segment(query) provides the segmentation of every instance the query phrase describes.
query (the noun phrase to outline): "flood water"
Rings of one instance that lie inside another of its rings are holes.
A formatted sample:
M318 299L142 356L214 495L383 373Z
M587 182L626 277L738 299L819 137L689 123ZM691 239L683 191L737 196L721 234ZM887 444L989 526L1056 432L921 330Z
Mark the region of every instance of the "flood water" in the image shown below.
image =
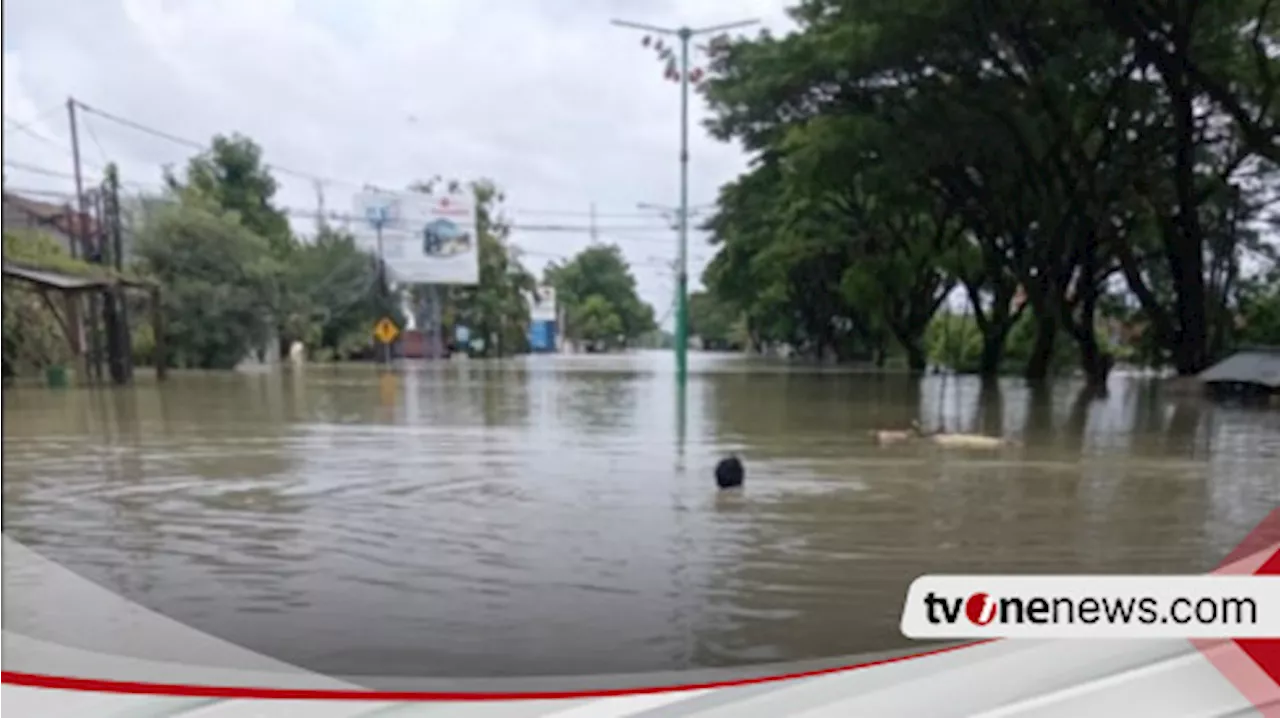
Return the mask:
M269 374L175 375L162 388L146 377L131 389L89 390L6 389L3 410L3 517L6 534L131 599L247 647L330 674L473 676L633 672L831 657L905 646L897 626L909 581L925 572L1200 572L1213 568L1280 499L1280 412L1168 398L1151 381L1115 376L1107 399L1088 402L1072 381L1034 392L1017 379L984 388L975 378L903 376L799 369L731 356L694 354L682 413L669 353L538 358L409 367L381 378L372 367L311 366ZM994 452L873 445L868 430L903 427L915 417L931 428L1010 435L1023 445ZM717 495L711 468L728 451L743 456L749 477L742 495Z

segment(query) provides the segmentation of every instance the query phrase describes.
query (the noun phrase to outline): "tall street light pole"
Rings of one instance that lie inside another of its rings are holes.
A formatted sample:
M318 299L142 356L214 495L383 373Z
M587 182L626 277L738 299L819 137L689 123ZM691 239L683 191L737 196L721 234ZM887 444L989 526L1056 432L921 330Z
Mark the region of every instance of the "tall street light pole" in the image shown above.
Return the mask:
M687 272L688 200L688 111L689 67L689 40L695 36L721 32L753 25L760 21L749 20L695 29L685 26L677 28L664 28L620 20L612 20L613 25L635 29L658 35L678 37L680 41L679 78L681 93L680 156L680 205L678 213L678 258L677 281L676 352L678 380L683 383L687 376L688 279Z
M377 206L367 209L367 219L374 226L376 235L377 267L378 271L377 278L379 295L384 311L389 303L389 289L386 274L386 266L383 248L383 228L390 219L390 212L386 206ZM383 366L390 365L391 353L391 347L387 342L382 342L380 354Z

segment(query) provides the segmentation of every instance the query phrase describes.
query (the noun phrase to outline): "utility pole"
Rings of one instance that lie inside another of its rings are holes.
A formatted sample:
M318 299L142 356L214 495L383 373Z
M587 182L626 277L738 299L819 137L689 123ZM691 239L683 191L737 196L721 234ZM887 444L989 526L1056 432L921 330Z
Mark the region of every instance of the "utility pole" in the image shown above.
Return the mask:
M590 205L589 217L589 232L591 244L594 245L598 243L598 230L597 223L596 206L593 201Z
M676 352L678 381L682 386L687 377L688 278L687 273L688 195L688 94L690 73L689 68L689 42L692 37L754 25L760 21L749 20L695 29L685 26L677 28L665 28L618 20L612 20L614 25L641 30L658 35L678 37L680 42L680 53L678 75L681 89L680 112L680 206L678 214L678 231L679 235L677 285ZM649 39L646 35L646 47ZM668 77L672 74L669 68Z
M316 229L318 233L323 231L327 225L327 219L325 213L325 204L324 183L320 180L314 180L314 187L317 198L317 212Z
M117 166L113 163L107 167L107 190L109 194L109 224L111 235L112 259L117 272L122 272L124 267L123 230L121 216L122 210L119 194L119 176ZM133 361L131 347L131 336L127 297L122 289L118 288L115 294L119 356L118 360L122 368L122 374L126 382L131 381L133 373Z
M101 252L96 259L91 251L89 229L87 222L88 210L83 189L76 109L77 103L73 97L68 97L67 105L73 160L73 171L77 202L74 226L71 230L70 248L72 257L76 259L80 254L79 249L83 249L86 260L93 262L102 262ZM87 312L77 306L77 315L89 317L91 338L89 351L85 357L86 379L99 379L101 375L99 362L101 345L97 320L97 307L98 303L96 295L90 295ZM81 300L79 296L71 296L68 301L79 304Z
M378 271L378 289L384 310L388 304L388 288L383 246L383 227L389 219L389 212L387 207L383 206L369 208L367 218L375 228ZM379 340L381 347L381 358L384 366L389 365L391 357L391 348L389 343Z
M80 154L78 138L78 126L76 114L76 102L73 97L68 97L67 106L72 147L74 180L77 199L77 205L78 215L71 245L71 254L74 259L79 256L77 243L83 243L87 251L88 246L87 229L84 223L84 218L87 211L83 192Z

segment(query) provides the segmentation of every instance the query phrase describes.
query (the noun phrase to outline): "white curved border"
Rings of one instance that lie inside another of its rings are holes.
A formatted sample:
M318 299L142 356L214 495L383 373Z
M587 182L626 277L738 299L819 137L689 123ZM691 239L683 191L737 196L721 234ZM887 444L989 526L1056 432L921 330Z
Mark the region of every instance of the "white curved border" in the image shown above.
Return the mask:
M957 717L1158 715L1163 716L1263 716L1190 641L1180 640L1146 641L1001 641L924 657L823 676L749 686L610 698L489 703L409 703L340 701L223 700L102 694L4 685L2 697L10 716L189 716L205 718L220 716L407 716L605 718L772 718L778 716L902 716ZM9 606L3 638L7 669L101 679L350 690L350 684L283 664L203 634L137 606L45 560L4 537L4 580L40 586L51 599L36 606ZM182 646L182 653L209 661L204 667L120 657L65 647L53 637L32 638L9 627L47 625L53 619L65 619L68 632L91 625L148 641ZM68 615L54 595L79 595L80 615ZM1256 555L1269 555L1280 547L1275 544ZM254 676L270 676L270 684L253 681ZM1230 643L1210 650L1232 651ZM94 600L82 603L87 591Z

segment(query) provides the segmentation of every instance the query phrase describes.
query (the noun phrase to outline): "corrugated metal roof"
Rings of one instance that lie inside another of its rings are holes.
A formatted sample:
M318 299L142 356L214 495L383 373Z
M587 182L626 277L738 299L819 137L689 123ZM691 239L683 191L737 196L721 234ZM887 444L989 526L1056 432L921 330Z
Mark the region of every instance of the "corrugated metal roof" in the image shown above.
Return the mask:
M147 278L117 277L112 276L102 277L89 277L46 269L31 267L5 260L3 264L3 276L27 281L67 291L75 291L96 288L103 288L117 285L129 288L152 291L159 289L159 285L153 280Z
M1207 383L1233 383L1256 384L1280 390L1280 348L1255 348L1240 351L1201 373L1198 378Z
M109 286L109 282L99 279L84 277L48 270L35 269L21 266L5 261L3 265L3 275L66 291L74 291Z

